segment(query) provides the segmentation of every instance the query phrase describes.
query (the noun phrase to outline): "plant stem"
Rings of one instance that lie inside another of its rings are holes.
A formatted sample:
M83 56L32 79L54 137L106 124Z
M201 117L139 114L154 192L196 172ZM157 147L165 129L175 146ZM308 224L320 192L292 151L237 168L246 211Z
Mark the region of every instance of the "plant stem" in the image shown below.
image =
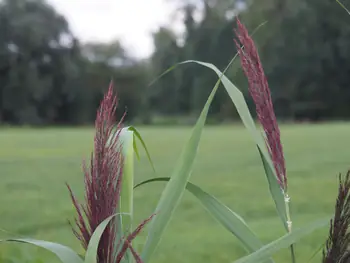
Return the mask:
M125 214L121 215L122 236L130 234L130 229L132 229L133 213L133 201L134 169L134 147L133 149L134 136L133 132L128 130L125 127L122 131L123 140L122 149L124 161L123 174L121 191L120 206L120 212ZM127 262L131 262L131 258L132 258L130 250L127 250L125 257Z
M290 248L291 254L292 262L295 263L296 261L295 257L294 244L291 244Z
M286 192L285 195L285 204L286 208L287 224L288 232L291 233L292 231L292 223L290 213L290 198ZM292 263L296 263L295 253L294 249L294 245L292 243L290 247Z

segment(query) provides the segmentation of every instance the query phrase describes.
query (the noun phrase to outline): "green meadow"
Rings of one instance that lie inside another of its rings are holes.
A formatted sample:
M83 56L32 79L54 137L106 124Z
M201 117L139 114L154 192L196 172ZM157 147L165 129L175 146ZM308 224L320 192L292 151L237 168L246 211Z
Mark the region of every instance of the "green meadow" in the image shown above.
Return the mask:
M83 201L83 176L81 164L83 159L89 159L93 144L93 128L71 128L23 129L3 128L0 132L0 228L8 232L0 232L0 238L11 236L9 232L20 235L62 243L82 252L80 245L72 233L67 220L73 221L75 214L65 183L69 183L79 198ZM262 165L256 147L243 126L239 125L207 126L204 131L190 181L196 183L206 191L212 194L244 218L265 244L284 234L284 229L276 213L273 202L270 196ZM286 160L293 224L295 228L333 213L337 189L338 175L350 168L350 124L344 123L320 124L281 125L281 132ZM235 237L230 234L206 212L193 196L186 192L169 225L152 261L157 263L200 262L208 263L221 262L231 262L246 254ZM135 164L136 174L135 183L157 176L170 176L181 151L191 132L191 127L139 127L151 154L156 168L156 175L152 170L142 149L141 160ZM0 262L59 262L54 256L40 249L27 245L11 243L5 245L0 243ZM138 188L135 193L135 225L153 212L165 183L157 182ZM297 262L307 262L312 255L326 239L328 229L324 228L301 240L296 246ZM289 250L285 249L273 255L278 263L290 262ZM136 248L141 249L147 228L136 242ZM313 261L320 262L320 252Z

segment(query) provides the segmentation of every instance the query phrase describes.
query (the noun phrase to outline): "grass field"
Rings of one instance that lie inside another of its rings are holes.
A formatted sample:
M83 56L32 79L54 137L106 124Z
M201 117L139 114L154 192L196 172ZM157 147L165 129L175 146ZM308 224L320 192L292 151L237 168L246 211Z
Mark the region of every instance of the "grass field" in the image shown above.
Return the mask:
M23 235L63 243L81 252L80 245L71 233L67 219L72 219L75 214L64 182L69 182L81 199L83 192L83 176L81 170L81 160L88 157L92 148L93 129L2 129L0 133L0 168L1 172L0 195L0 228ZM244 218L264 242L270 241L284 234L282 225L278 218L271 200L258 153L251 139L242 126L206 127L203 135L191 180L218 198ZM294 226L297 227L332 213L336 195L338 174L350 167L350 148L349 144L350 124L324 124L320 125L287 125L280 127L286 156ZM190 194L186 193L171 222L152 262L205 262L231 262L246 253L235 239L205 211ZM157 169L157 176L169 176L183 146L190 135L191 128L157 128L141 127L140 129L147 143ZM137 190L135 196L136 222L148 216L153 210L165 183L154 183L143 187ZM42 258L44 262L58 262L54 256L31 246L12 244L6 245L0 244L0 254L2 258L25 258L32 255L33 259ZM325 228L300 241L296 246L298 262L306 262L312 254L325 240L328 229ZM143 153L141 162L136 164L137 175L136 182L153 177L152 171ZM289 250L278 252L274 257L280 263L289 262ZM141 247L144 236L137 240ZM9 235L0 232L0 238ZM319 256L313 262L320 262Z

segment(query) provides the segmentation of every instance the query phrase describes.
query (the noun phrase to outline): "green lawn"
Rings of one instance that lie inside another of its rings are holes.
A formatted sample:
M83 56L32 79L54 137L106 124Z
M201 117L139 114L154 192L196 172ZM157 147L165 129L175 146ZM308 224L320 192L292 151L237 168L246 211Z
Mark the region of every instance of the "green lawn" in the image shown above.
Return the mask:
M88 158L92 147L93 129L2 129L0 133L0 166L1 172L0 195L0 228L28 236L63 243L81 252L80 245L71 233L67 219L72 219L75 214L64 182L69 182L78 195L82 198L83 176L81 170L81 162L84 157ZM264 242L268 242L284 234L282 225L275 212L273 202L270 197L262 166L255 146L243 127L237 126L206 127L204 132L191 181L197 183L205 190L213 194L243 217ZM338 174L350 167L350 149L349 144L350 124L325 124L321 125L287 125L280 127L286 155L294 228L332 213L336 195ZM235 237L232 236L205 211L190 194L186 193L172 220L154 257L152 262L231 262L245 254ZM140 127L156 166L158 176L169 176L183 146L190 135L191 128L146 128ZM156 183L137 189L135 196L136 222L150 215L154 208L165 183ZM34 255L34 259L41 256L45 262L57 262L54 256L31 246L11 244L7 245L0 244L0 256L14 257ZM296 247L298 262L306 262L314 251L324 242L328 230L324 228L299 242ZM136 183L154 176L143 152L142 160L136 164L137 175ZM289 251L285 250L275 255L276 262L289 262ZM138 239L141 247L144 236ZM0 237L8 235L0 232ZM318 258L313 262L321 262Z

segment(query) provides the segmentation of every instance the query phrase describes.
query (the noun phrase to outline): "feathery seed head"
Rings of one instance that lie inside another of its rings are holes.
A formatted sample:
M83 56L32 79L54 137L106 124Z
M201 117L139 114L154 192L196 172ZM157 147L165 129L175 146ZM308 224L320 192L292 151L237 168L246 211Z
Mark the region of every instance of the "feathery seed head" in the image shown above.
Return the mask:
M75 220L78 230L73 229L73 232L80 241L84 249L86 250L92 235L102 221L118 212L121 190L121 184L123 176L123 163L122 146L120 138L120 134L123 117L119 123L115 125L116 119L117 97L113 95L113 86L111 82L108 90L103 99L97 112L95 123L94 147L90 162L89 168L83 163L85 189L85 205L79 204L68 184L67 185L78 216ZM108 224L99 242L97 257L99 263L116 263L120 262L128 249L130 249L137 262L141 262L134 249L131 249L131 242L147 223L151 220L152 216L139 225L140 226L125 239L117 240L116 232L122 230L117 228L118 224L116 223L117 217ZM119 249L121 245L122 249Z
M275 169L277 175L277 179L283 191L287 189L287 180L285 162L280 136L280 132L274 111L267 79L264 72L258 53L253 40L249 35L247 30L237 17L237 29L235 30L238 40L234 40L241 60L241 65L249 83L249 92L252 97L256 107L256 110L259 121L264 130L266 139L265 139L267 147L272 159ZM240 44L244 46L244 49L240 47Z
M330 223L329 235L327 240L325 249L323 251L323 263L346 263L350 262L350 235L349 231L350 221L350 169L343 180L340 174L339 177L339 185L338 196L336 201L335 210L334 216Z

